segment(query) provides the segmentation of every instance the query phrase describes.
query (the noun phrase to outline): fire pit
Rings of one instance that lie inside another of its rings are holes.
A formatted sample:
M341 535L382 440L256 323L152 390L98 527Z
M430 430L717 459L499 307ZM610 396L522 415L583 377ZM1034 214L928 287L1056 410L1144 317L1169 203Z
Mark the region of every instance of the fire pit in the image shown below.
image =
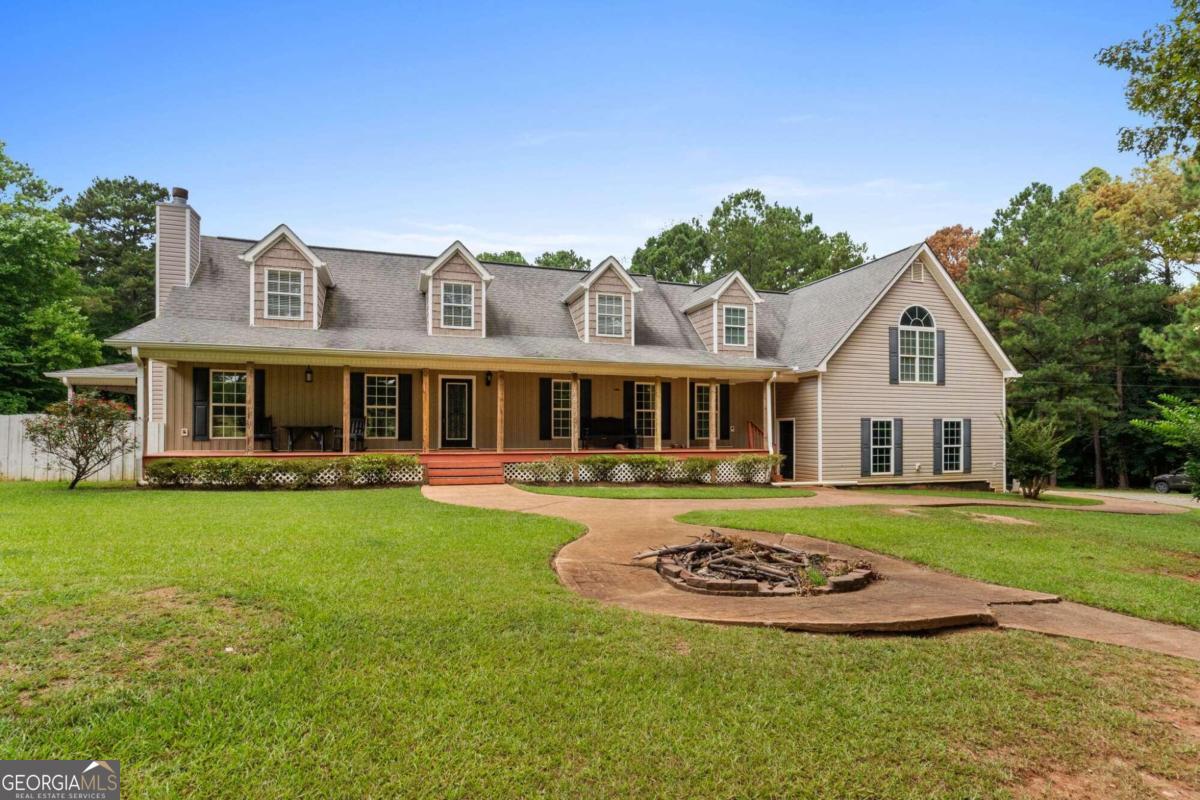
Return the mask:
M745 537L728 536L715 530L689 544L664 547L638 554L634 560L656 557L656 570L671 585L682 590L729 596L761 596L766 597L816 595L862 589L878 577L868 562L838 559L826 554L810 553L781 545L767 544Z

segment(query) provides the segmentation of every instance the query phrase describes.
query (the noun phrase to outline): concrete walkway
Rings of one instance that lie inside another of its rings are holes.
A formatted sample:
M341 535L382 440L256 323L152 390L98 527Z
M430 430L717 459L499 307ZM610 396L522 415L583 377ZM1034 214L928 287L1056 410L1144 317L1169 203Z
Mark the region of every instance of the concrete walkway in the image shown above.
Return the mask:
M662 581L649 562L632 562L632 555L654 546L689 541L703 529L677 522L674 518L691 510L866 505L908 506L1025 505L1000 501L947 500L939 497L818 489L814 497L729 500L615 500L533 494L508 485L423 487L424 495L438 502L557 516L586 525L589 532L560 549L552 563L563 584L584 596L633 610L669 615L698 621L767 626L811 632L920 631L967 625L996 625L1122 645L1200 660L1200 632L1064 602L1054 595L988 584L923 568L909 562L831 542L795 535L751 534L757 538L846 558L870 560L885 579L857 592L811 597L718 597L680 591ZM1107 501L1103 506L1070 507L1080 512L1171 513L1176 509L1139 502Z

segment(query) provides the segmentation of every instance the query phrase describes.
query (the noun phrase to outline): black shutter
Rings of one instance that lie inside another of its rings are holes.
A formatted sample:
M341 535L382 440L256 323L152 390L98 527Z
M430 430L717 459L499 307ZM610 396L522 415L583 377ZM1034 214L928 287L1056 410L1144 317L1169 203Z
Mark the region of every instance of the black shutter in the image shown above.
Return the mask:
M943 459L943 420L936 417L933 421L933 474L938 475L942 474Z
M193 406L192 437L193 441L208 441L210 374L209 368L193 367Z
M899 360L898 337L898 328L893 326L888 328L889 377L889 383L894 384L899 384Z
M631 446L637 447L636 435L635 412L635 381L624 381L623 386L623 412L624 432L626 436L630 437Z
M266 432L266 405L265 382L265 369L256 369L254 376L254 390L255 394L254 413L254 426L256 434Z
M730 384L724 383L719 385L719 411L720 429L719 438L722 440L728 440L731 434L730 427Z
M397 440L412 440L413 436L412 402L413 382L413 376L409 373L402 373L398 376L398 417Z
M688 414L689 421L688 434L688 445L696 438L696 429L695 384L689 381Z
M903 475L903 418L893 418L893 473L898 476Z
M936 333L936 359L937 381L937 385L945 385L945 331L939 329Z
M962 464L964 473L970 474L972 470L972 446L971 442L972 422L970 418L965 418L962 423Z
M581 378L579 382L579 388L580 396L579 400L580 412L580 421L581 433L584 437L590 434L590 428L592 413L592 379Z
M539 378L539 440L548 440L552 438L551 416L552 406L552 378Z
M350 391L350 415L351 419L356 419L365 418L365 409L364 390L365 374L361 372L352 372L350 376L351 380Z
M871 421L869 417L864 417L860 419L860 475L864 477L869 477L871 473Z
M661 402L662 406L661 413L661 438L668 441L672 436L672 419L671 415L672 405L671 401L672 397L671 391L672 385L670 381L663 381L661 385Z

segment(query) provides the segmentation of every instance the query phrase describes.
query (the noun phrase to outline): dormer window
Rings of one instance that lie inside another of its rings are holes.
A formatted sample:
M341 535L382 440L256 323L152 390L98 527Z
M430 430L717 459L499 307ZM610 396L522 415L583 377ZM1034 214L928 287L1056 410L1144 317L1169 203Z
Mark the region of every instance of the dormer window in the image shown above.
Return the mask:
M903 383L937 383L936 348L936 333L934 320L930 312L920 306L911 306L903 312L900 319L899 334L899 380Z
M722 308L724 312L724 344L730 346L744 346L746 342L747 309L743 306L726 305Z
M442 282L441 315L442 327L469 330L474 328L474 285L466 283Z
M597 298L597 332L598 336L625 337L624 296L618 295L600 294Z
M266 293L267 307L266 316L270 319L303 319L304 297L304 273L298 270L267 269L267 286Z

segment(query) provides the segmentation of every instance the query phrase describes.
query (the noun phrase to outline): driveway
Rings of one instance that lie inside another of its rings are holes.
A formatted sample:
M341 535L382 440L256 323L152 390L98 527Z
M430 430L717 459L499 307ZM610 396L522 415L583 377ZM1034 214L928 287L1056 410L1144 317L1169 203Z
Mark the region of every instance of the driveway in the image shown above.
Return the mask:
M885 579L858 591L814 597L720 597L681 591L663 581L649 562L633 562L633 555L652 547L689 540L703 529L675 521L675 517L692 510L862 505L913 506L1014 505L1000 501L947 500L932 496L874 494L819 488L813 497L733 500L622 500L543 495L525 492L508 485L483 486L425 486L422 491L429 499L446 503L556 516L584 524L588 533L562 547L552 563L562 583L583 596L633 610L700 621L765 626L812 632L919 631L969 625L996 625L1117 644L1200 660L1200 632L1061 601L1054 595L989 584L939 572L890 557L810 537L759 533L756 538L854 560L869 559ZM1081 512L1180 513L1165 506L1120 499L1106 500L1103 506L1070 507Z
M1200 505L1189 493L1174 492L1167 494L1160 494L1151 490L1103 490L1078 490L1062 491L1056 490L1047 494L1051 497L1055 494L1099 499L1107 501L1117 500L1117 501L1160 505L1183 508L1190 510L1200 510Z

